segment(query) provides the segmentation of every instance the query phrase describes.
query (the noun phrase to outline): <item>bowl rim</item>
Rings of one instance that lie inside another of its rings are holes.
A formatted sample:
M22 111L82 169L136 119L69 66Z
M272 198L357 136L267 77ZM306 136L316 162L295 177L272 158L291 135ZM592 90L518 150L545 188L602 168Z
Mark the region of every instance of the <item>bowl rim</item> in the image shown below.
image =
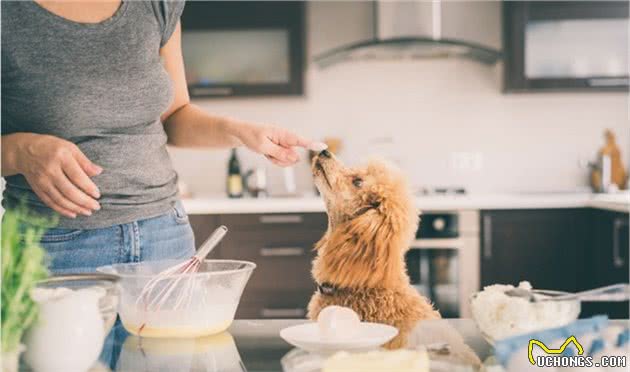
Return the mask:
M41 280L36 282L36 286L40 286L45 285L62 283L69 282L94 281L97 282L108 282L113 285L121 279L117 276L112 274L100 272L96 272L94 273L73 273L53 275Z
M532 290L535 294L544 295L551 297L556 296L560 296L565 295L574 294L574 292L570 292L557 290L537 289L532 289ZM478 295L484 291L483 288L482 290L472 293L469 297L469 301L470 301L474 300L477 296ZM576 300L581 301L578 299L572 299L568 300L562 300L567 302ZM544 302L546 301L542 301L540 302Z
M202 262L207 262L238 263L243 264L246 266L237 269L209 272L199 272L184 274L177 274L169 275L169 277L176 278L185 276L202 277L209 276L227 275L249 271L250 272L254 270L257 266L254 262L242 260L222 259L206 259ZM115 267L128 266L139 266L162 261L171 261L175 263L180 262L184 262L189 259L183 260L172 259L174 260L145 261L139 262L113 264L101 266L96 268L97 272L111 275L122 278L146 279L155 277L158 274L120 274L115 271Z

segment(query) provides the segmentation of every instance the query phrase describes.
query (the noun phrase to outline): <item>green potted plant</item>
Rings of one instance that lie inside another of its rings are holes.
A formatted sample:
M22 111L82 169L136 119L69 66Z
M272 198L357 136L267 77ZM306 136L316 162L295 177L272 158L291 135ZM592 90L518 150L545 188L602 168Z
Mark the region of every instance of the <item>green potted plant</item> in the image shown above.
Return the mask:
M6 210L2 219L1 245L1 332L2 371L8 372L17 371L19 357L24 348L20 342L24 333L37 317L37 306L30 296L30 292L37 282L47 277L48 273L45 263L45 253L40 244L41 237L46 230L54 224L52 220L32 215L23 206L14 209ZM23 227L22 221L29 221L28 227Z

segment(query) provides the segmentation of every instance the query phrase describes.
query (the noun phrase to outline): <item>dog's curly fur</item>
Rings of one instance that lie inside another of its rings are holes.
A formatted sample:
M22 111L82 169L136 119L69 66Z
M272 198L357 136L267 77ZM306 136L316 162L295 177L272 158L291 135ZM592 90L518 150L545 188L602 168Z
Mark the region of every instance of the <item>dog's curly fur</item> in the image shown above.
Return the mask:
M337 289L331 294L314 293L308 307L308 317L314 321L325 306L334 305L350 307L365 321L389 324L399 328L399 336L385 346L393 349L404 346L408 332L421 320L441 317L429 302L410 286L405 264L404 257L417 228L418 216L405 179L402 174L382 162L372 161L365 167L354 169L344 167L332 154L324 151L313 159L312 167L315 183L325 202L329 219L328 231L316 245L317 256L314 260L312 274L318 284L328 283Z

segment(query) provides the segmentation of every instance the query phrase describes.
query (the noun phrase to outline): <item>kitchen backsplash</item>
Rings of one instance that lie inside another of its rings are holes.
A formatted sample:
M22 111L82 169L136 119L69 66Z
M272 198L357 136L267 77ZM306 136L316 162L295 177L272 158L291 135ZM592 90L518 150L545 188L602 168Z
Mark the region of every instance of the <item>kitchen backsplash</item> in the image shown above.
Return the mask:
M595 93L501 94L501 65L489 67L463 60L424 60L418 61L358 62L342 64L324 70L308 65L305 97L248 98L196 101L200 105L211 112L258 122L275 123L317 140L329 135L343 139L341 157L353 164L374 155L385 157L399 164L408 175L414 185L462 185L474 192L513 191L568 191L588 187L588 171L582 163L592 160L602 143L604 128L610 128L615 132L627 167L630 157L630 125L627 93ZM228 151L210 151L171 149L175 166L184 182L198 195L224 192ZM338 35L350 35L366 31L335 18L345 16L342 10L361 15L355 4L346 4L341 10L325 4L309 3L309 26L308 41L311 54L324 48ZM296 169L299 190L313 190L305 159ZM239 153L243 169L266 163L260 157L243 150ZM272 187L282 184L282 172L270 166L269 182ZM322 27L322 22L337 25L333 27Z

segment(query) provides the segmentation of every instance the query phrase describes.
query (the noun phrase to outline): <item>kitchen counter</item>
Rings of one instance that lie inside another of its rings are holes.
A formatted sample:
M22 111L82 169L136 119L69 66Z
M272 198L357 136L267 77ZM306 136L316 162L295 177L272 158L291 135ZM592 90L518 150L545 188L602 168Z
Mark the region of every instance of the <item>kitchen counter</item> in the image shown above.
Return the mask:
M581 208L588 207L625 212L630 212L630 193L608 194L576 193L525 193L521 194L476 194L456 196L425 196L415 197L419 210L503 209L536 209ZM189 214L236 214L259 213L292 213L325 212L324 204L320 197L312 195L300 197L273 197L257 199L251 198L232 199L218 195L210 195L183 199L184 207Z
M221 334L197 339L158 339L140 338L128 334L120 324L114 328L114 335L104 349L98 366L90 371L95 372L113 371L118 372L162 371L177 372L255 372L259 371L312 372L319 371L312 366L321 363L321 358L294 348L282 340L279 335L280 330L289 326L304 323L306 320L236 320L227 331ZM420 325L411 337L415 345L442 342L435 333L428 339L422 339L423 334L431 333L421 328L430 326L433 331L438 327L448 327L451 332L456 332L481 360L485 360L491 353L491 348L479 333L473 321L469 319L427 320Z
M120 324L116 325L105 346L99 362L90 372L140 372L144 371L197 372L317 372L322 362L321 357L294 348L280 338L279 333L281 329L306 322L307 320L235 320L227 331L217 335L194 339L159 339L141 338L128 334ZM435 346L449 344L450 353L430 353L431 371L474 371L470 363L483 363L489 371L501 372L505 371L492 359L493 349L484 339L472 319L441 319L423 321L413 330L408 339L408 347L413 348L423 345ZM617 324L624 327L628 326L628 320L611 320L611 324Z

